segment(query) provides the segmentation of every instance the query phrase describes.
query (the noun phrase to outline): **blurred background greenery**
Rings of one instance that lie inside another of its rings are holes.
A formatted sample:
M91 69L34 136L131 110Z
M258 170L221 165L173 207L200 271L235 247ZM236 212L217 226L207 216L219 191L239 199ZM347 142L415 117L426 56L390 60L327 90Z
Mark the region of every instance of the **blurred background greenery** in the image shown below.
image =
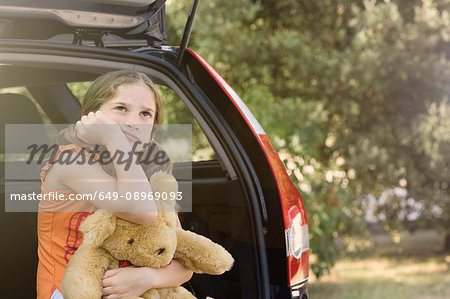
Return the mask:
M399 256L411 254L424 247L434 256L446 275L436 275L449 285L448 262L445 252L450 251L450 200L449 196L450 126L449 107L450 81L450 0L314 0L216 0L200 2L189 47L204 57L233 87L255 115L278 150L292 179L301 191L307 208L312 258L311 270L318 279L331 271L331 275L350 269L345 259L367 258L372 254L394 261L393 257L379 252L384 247L373 240L377 236L387 236ZM184 0L168 0L166 8L169 44L179 46L187 14L193 2ZM409 251L402 246L405 237L417 246ZM414 240L417 232L432 232L431 237ZM312 284L311 293L318 289L312 286L325 283L329 277ZM450 291L437 291L444 296L450 296ZM427 242L433 242L433 247L426 247ZM367 298L360 294L353 298Z

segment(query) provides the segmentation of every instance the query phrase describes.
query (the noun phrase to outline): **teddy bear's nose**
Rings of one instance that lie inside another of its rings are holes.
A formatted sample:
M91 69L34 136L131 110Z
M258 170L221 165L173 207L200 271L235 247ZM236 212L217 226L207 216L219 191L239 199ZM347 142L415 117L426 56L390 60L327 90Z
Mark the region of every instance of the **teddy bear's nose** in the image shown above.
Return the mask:
M166 250L163 248L161 248L157 250L157 254L160 255Z
M131 245L133 242L134 244L134 239L132 238L130 238L127 243Z

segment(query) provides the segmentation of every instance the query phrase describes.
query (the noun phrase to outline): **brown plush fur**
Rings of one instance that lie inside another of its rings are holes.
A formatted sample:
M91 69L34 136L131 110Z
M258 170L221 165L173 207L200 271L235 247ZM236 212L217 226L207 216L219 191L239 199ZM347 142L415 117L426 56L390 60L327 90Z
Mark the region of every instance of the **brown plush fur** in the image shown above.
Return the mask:
M104 211L97 211L84 221L80 228L84 235L83 243L70 260L62 281L62 291L65 299L80 298L102 298L101 280L106 270L118 268L120 260L128 260L134 265L140 267L162 267L168 265L173 257L186 267L196 273L203 273L219 275L230 269L234 261L232 257L223 247L200 235L177 228L177 220L173 201L168 200L164 201L156 201L158 208L158 217L150 223L145 225L135 224L116 217L112 213ZM181 287L175 288L152 289L143 294L142 298L194 298L191 293ZM177 192L178 188L176 181L171 175L159 173L152 177L150 181L153 192ZM129 239L135 240L130 244Z

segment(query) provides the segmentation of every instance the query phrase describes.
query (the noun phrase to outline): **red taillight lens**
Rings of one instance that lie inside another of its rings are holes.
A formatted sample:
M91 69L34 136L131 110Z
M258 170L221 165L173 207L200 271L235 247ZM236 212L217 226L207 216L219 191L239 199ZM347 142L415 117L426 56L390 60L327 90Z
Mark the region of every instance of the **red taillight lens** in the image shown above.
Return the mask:
M271 164L272 170L275 176L280 194L285 226L285 234L288 263L288 273L291 286L302 282L308 277L309 271L309 237L305 209L300 193L294 185L288 175L285 168L272 144L266 135L258 135L261 141L268 160Z

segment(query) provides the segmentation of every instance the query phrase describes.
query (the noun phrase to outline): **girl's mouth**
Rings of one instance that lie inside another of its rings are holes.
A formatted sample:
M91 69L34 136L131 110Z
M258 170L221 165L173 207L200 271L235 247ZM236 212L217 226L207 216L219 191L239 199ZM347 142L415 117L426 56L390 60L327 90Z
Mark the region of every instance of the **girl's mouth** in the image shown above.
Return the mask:
M128 139L130 140L131 139L135 141L140 141L140 139L134 134L128 131L122 130L124 134L127 138Z

